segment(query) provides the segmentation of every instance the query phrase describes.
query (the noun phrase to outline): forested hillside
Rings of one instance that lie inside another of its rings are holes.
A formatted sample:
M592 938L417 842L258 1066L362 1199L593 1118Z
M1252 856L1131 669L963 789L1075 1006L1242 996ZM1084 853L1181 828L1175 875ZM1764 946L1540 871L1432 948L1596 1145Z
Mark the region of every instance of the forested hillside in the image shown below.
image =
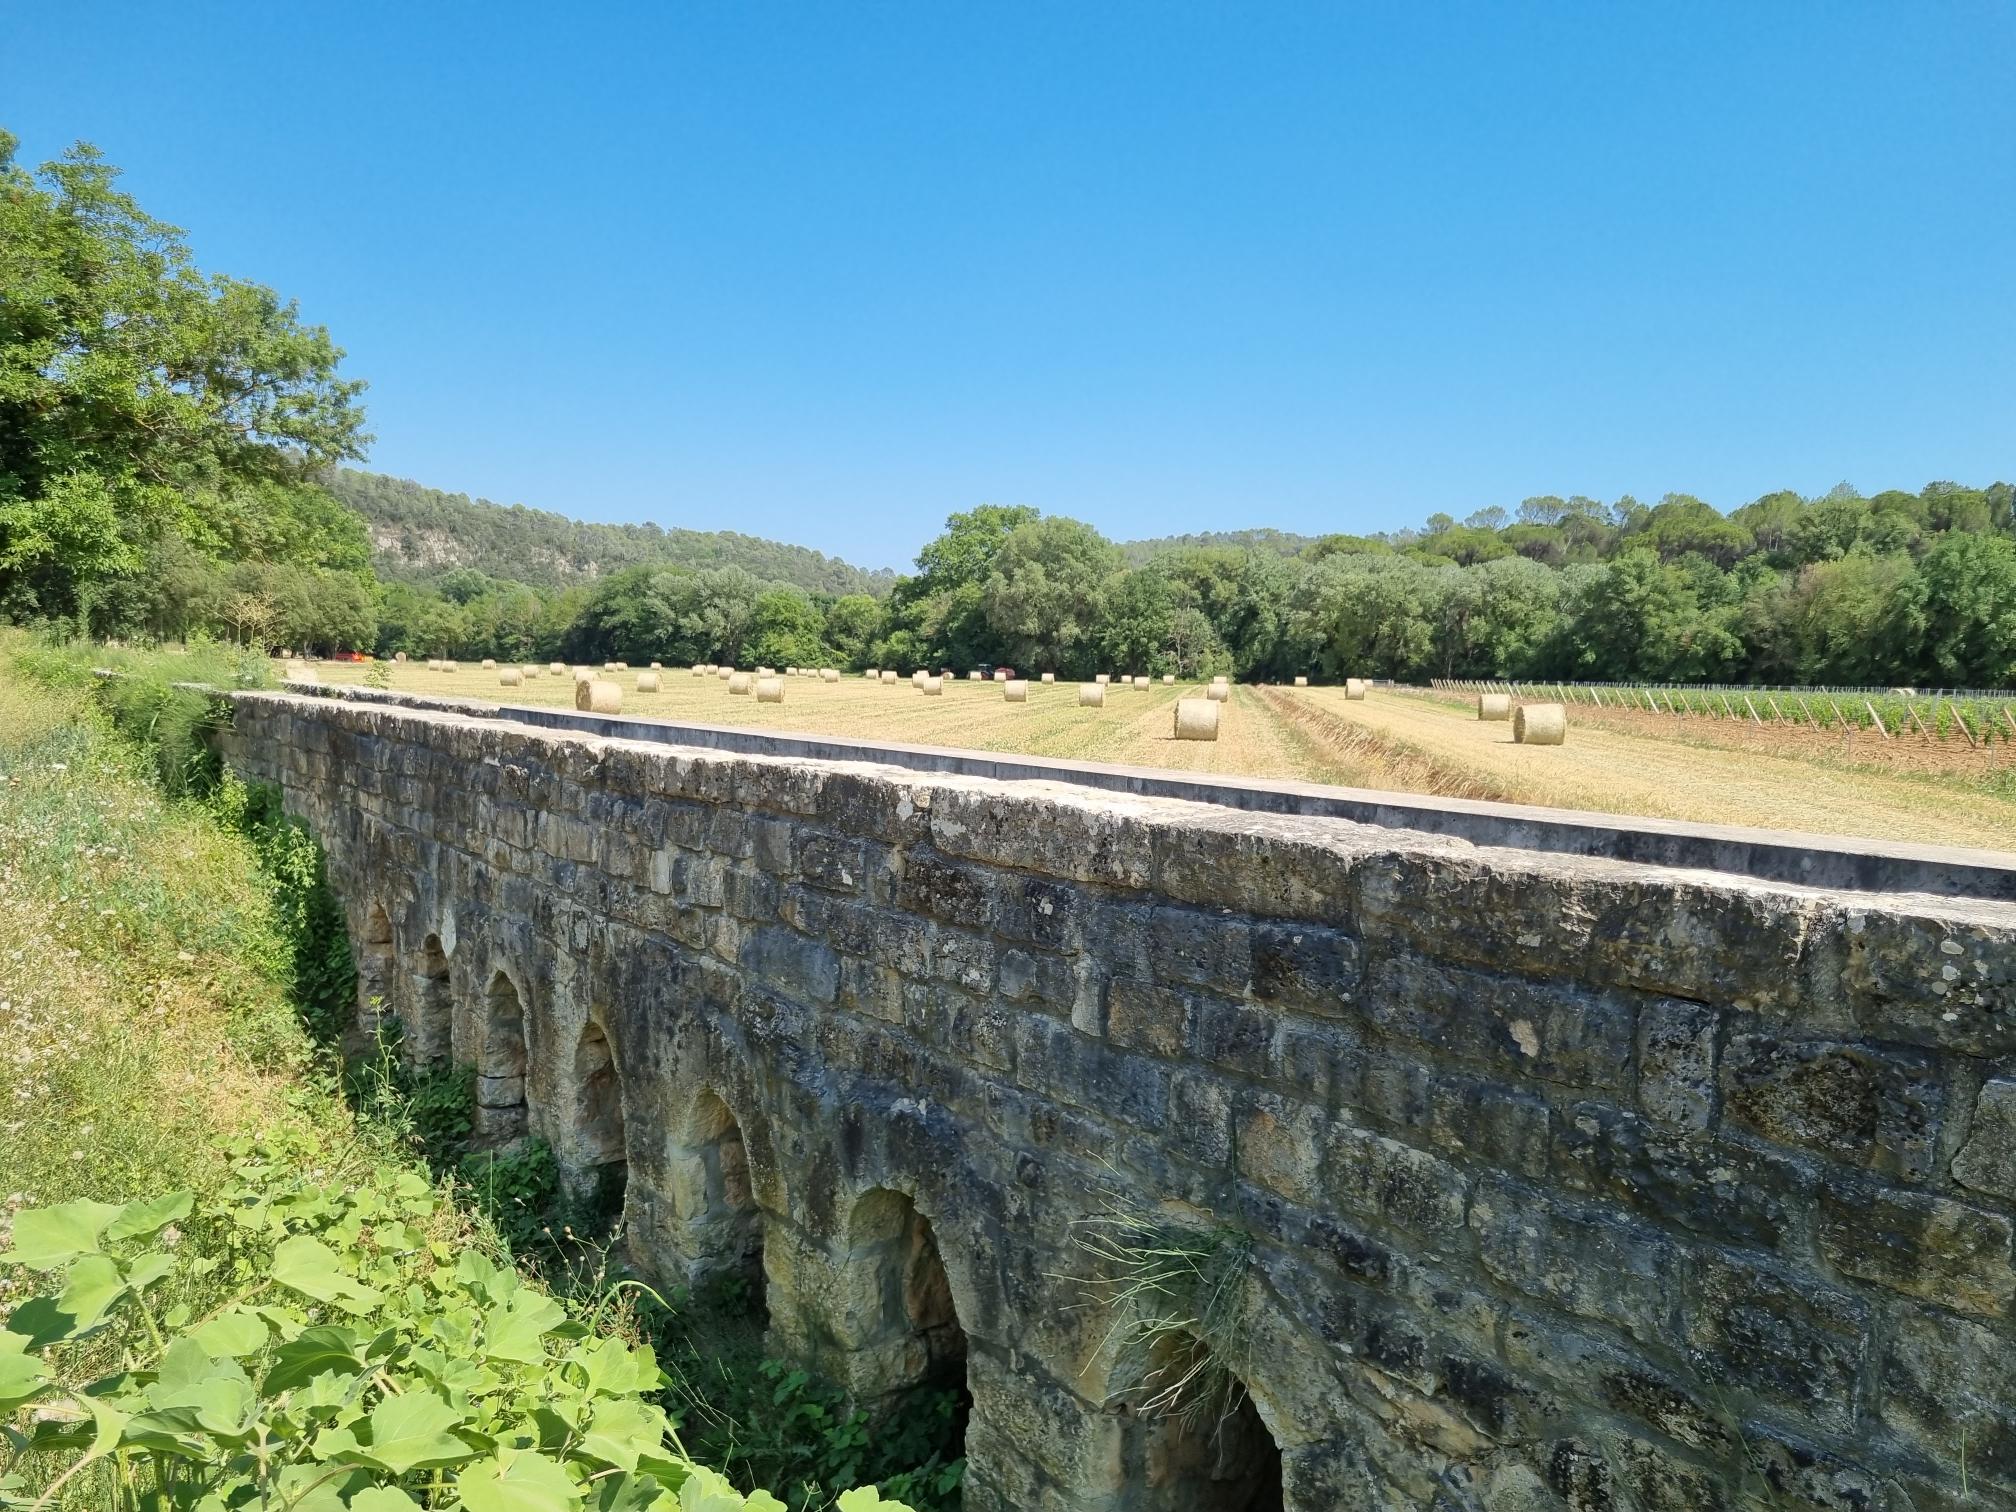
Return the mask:
M1313 543L1315 537L1263 527L1235 530L1202 532L1132 541L1121 543L1120 550L1129 564L1142 565L1156 557L1177 550L1202 549L1252 550L1282 556L1296 556Z
M338 469L324 479L332 494L364 518L370 533L373 563L381 577L422 581L458 568L556 589L634 566L735 567L762 579L829 594L885 592L895 580L893 571L868 571L810 549L735 533L583 522L521 505L502 505L359 469Z

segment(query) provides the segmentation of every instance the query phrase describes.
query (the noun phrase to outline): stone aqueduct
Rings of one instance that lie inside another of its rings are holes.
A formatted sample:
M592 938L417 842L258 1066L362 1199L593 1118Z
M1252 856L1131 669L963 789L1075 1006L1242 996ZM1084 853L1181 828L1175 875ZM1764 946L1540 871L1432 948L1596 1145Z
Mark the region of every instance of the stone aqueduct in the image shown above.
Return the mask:
M1485 844L1334 818L898 767L864 747L850 761L703 750L650 727L434 705L240 694L224 749L247 776L272 781L324 842L357 945L364 995L401 1015L416 1053L475 1065L485 1131L543 1135L577 1184L623 1176L627 1245L641 1271L677 1281L760 1267L775 1348L826 1369L866 1400L961 1374L971 1395L967 1505L982 1512L1264 1512L1268 1509L1936 1509L2016 1505L2016 903L1909 892L1835 892L1743 875ZM1140 1406L1142 1363L1101 1292L1084 1225L1124 1212L1222 1257L1230 1301L1176 1349L1209 1348L1251 1395L1203 1431Z

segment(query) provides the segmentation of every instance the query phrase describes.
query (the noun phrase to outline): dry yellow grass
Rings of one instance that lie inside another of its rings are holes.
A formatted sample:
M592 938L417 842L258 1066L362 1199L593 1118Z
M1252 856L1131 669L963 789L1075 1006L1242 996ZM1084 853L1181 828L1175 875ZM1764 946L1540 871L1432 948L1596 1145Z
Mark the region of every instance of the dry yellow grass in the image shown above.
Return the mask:
M1729 824L2016 849L2016 801L1957 784L1852 770L1793 758L1768 758L1577 725L1562 748L1518 747L1508 723L1479 723L1471 706L1378 689L1363 701L1348 701L1342 688L1234 688L1217 742L1179 742L1172 737L1172 706L1179 697L1201 695L1199 684L1154 685L1145 692L1113 684L1103 710L1077 707L1077 682L1031 683L1027 704L1006 704L995 683L948 680L941 698L926 699L906 679L889 686L848 675L835 684L805 679L783 705L755 705L711 678L672 677L658 694L626 691L623 713L639 717L797 731L828 736L1131 764L1227 775L1262 776ZM395 690L499 702L497 689L474 670L440 674L411 663L392 670ZM566 685L542 680L512 691L514 703L566 706L572 697ZM324 664L316 669L329 682L362 682L362 665Z

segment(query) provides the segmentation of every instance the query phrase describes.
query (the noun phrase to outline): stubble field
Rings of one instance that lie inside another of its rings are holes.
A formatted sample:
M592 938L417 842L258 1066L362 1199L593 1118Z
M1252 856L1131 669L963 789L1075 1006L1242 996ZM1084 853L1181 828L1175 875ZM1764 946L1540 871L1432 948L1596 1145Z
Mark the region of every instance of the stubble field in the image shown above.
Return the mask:
M1222 712L1220 738L1208 743L1173 739L1174 703L1201 690L1196 683L1109 688L1104 709L1079 708L1076 683L1031 684L1027 704L1008 704L998 683L946 679L942 697L925 697L905 679L888 687L853 674L834 684L787 677L781 705L729 693L725 682L675 667L662 673L662 692L639 693L634 670L618 674L625 716L798 731L827 736L1121 763L1227 775L1270 777L1606 812L1941 844L2016 849L2016 787L2003 780L1880 770L1837 758L1774 754L1579 722L1561 747L1518 746L1509 723L1479 723L1466 703L1426 692L1377 689L1364 701L1348 701L1342 688L1235 687ZM543 672L516 688L500 688L496 673L467 664L448 674L410 663L392 668L393 690L515 704L572 706L572 678ZM327 683L365 683L366 665L325 663L314 670Z

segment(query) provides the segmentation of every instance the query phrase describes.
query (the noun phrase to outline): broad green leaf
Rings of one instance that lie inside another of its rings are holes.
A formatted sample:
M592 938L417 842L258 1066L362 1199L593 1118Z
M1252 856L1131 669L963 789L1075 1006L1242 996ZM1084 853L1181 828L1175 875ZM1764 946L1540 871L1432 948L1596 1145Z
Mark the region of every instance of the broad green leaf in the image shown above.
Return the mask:
M241 1377L219 1377L166 1389L158 1384L148 1388L146 1394L153 1411L150 1415L166 1424L190 1421L202 1432L224 1438L239 1438L248 1432L256 1406L251 1384Z
M783 1503L759 1490L745 1499L720 1473L696 1465L681 1490L678 1505L682 1512L788 1512Z
M127 1204L110 1224L105 1236L111 1240L149 1237L168 1225L186 1217L192 1209L193 1195L184 1191Z
M413 1500L406 1492L395 1487L373 1487L360 1492L349 1501L349 1512L421 1512L421 1504Z
M539 1363L545 1359L544 1336L567 1320L565 1309L551 1297L527 1289L520 1291L501 1307L493 1307L485 1316L485 1347L488 1354L495 1358L530 1364Z
M276 1247L270 1271L271 1278L289 1288L321 1301L330 1302L351 1312L365 1312L383 1302L382 1294L358 1283L344 1271L336 1251L305 1235L296 1235L285 1240Z
M236 1359L253 1354L266 1345L270 1336L265 1322L256 1314L241 1308L234 1308L211 1319L193 1331L190 1336L213 1358Z
M648 1512L654 1508L659 1512L674 1512L677 1506L676 1497L668 1492L664 1484L646 1473L624 1473L599 1478L592 1483L590 1505L594 1512Z
M117 1206L79 1198L71 1202L44 1209L23 1209L14 1216L12 1233L14 1249L0 1256L0 1263L12 1263L39 1270L50 1270L80 1255L98 1253L102 1232L123 1210Z
M103 1321L106 1314L126 1291L126 1283L114 1261L103 1254L84 1255L72 1265L57 1304L60 1309L71 1316L73 1337L90 1331Z
M0 1332L0 1419L10 1415L13 1409L37 1396L48 1383L49 1373L41 1359L25 1352L27 1342L24 1336L10 1332Z
M464 1470L456 1477L456 1489L467 1512L570 1512L581 1504L582 1492L558 1463L535 1453L503 1449Z
M627 1471L636 1471L640 1455L655 1450L663 1443L667 1427L663 1411L630 1396L598 1401L578 1452Z
M444 1466L469 1459L471 1450L446 1430L463 1421L465 1415L428 1391L412 1391L403 1396L383 1398L367 1417L372 1440L360 1453L368 1461L399 1475L416 1468Z
M347 1475L331 1475L331 1466L301 1464L285 1466L275 1479L273 1505L286 1508L288 1512L343 1512L345 1505L342 1492L359 1478L369 1476L371 1472L359 1470ZM351 1507L359 1504L353 1499Z
M175 1259L164 1251L151 1251L135 1258L127 1267L126 1274L127 1284L136 1292L142 1291L173 1272L175 1268Z
M350 1377L367 1367L359 1351L363 1343L363 1337L353 1330L338 1326L319 1326L303 1330L296 1338L281 1345L262 1384L262 1393L272 1396L304 1385L317 1376L330 1371Z
M906 1504L882 1498L875 1486L868 1486L841 1493L837 1503L838 1512L911 1512Z

